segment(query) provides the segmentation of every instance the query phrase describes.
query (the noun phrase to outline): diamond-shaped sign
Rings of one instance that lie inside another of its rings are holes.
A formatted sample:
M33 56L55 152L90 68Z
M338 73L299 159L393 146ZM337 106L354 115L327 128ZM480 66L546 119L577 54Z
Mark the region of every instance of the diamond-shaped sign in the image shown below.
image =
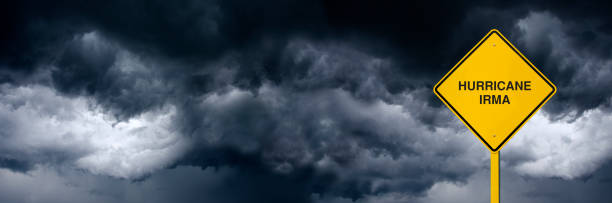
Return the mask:
M452 68L437 84L434 88L434 92L492 152L498 151L524 124L556 91L556 87L498 31L493 29Z

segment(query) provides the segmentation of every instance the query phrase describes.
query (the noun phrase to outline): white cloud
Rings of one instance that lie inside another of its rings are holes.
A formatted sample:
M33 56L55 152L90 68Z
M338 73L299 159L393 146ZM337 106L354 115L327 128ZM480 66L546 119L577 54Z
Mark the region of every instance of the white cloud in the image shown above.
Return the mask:
M5 121L2 133L3 140L1 148L4 156L10 156L36 163L46 163L54 161L59 161L100 174L123 178L135 178L169 165L183 153L189 143L172 128L172 120L176 111L173 106L167 106L159 110L151 111L119 123L110 116L104 113L83 97L75 97L71 98L58 95L54 90L48 87L35 85L18 87L3 86L0 96L0 120Z
M563 120L554 122L550 120L542 114L536 114L513 139L509 143L503 151L516 154L521 154L526 156L530 159L519 163L514 167L520 174L543 177L559 177L567 179L572 179L587 175L593 172L612 157L612 135L609 123L612 123L612 115L597 109L588 112L574 122L568 122Z

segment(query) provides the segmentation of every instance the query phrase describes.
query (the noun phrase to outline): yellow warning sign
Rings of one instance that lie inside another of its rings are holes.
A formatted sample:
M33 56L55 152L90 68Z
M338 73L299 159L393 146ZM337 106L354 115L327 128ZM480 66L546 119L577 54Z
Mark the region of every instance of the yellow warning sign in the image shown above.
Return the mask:
M556 87L527 59L498 31L493 29L452 68L437 84L434 88L434 92L456 116L460 118L467 127L493 152L500 150L508 141L525 123L556 91Z

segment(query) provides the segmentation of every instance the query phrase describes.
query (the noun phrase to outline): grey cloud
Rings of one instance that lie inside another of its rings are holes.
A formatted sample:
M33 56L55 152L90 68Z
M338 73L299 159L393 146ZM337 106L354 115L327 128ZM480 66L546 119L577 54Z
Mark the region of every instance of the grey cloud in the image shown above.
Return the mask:
M0 49L0 122L0 136L6 140L0 146L0 166L19 172L1 171L17 183L34 184L22 173L50 177L45 183L57 185L60 191L78 200L140 202L151 196L161 201L185 200L224 202L259 201L263 202L360 201L432 201L440 199L419 198L433 192L450 192L457 185L468 184L488 162L486 150L431 93L431 87L490 28L500 28L559 88L559 92L545 108L547 114L536 117L537 126L525 129L550 139L518 139L518 147L510 148L507 165L528 179L535 177L561 177L570 179L588 176L609 159L605 145L596 153L584 153L585 132L596 132L602 140L607 134L588 124L606 122L608 101L608 46L607 14L568 10L563 6L545 6L546 2L533 3L461 2L382 3L331 1L324 2L278 1L261 3L225 1L121 2L36 2L24 1L3 7L1 26L7 30L0 37L5 49ZM541 124L543 130L585 127L574 136L555 131L547 134L537 131ZM532 145L520 145L525 140L534 145L546 145L551 139L553 146L575 148L570 151L556 151L554 147L534 150ZM201 194L192 189L165 187L182 183L207 190ZM65 201L69 198L40 194L42 199ZM63 166L79 172L55 175ZM19 201L26 193L14 193L10 200ZM578 23L585 19L595 24L583 26ZM563 165L558 167L549 163L549 158ZM574 170L572 163L588 166ZM575 155L572 159L562 159L567 153ZM559 156L542 156L553 151ZM93 186L82 184L92 179ZM234 190L244 192L235 196Z
M336 195L359 199L365 194L383 193L401 188L415 194L423 192L436 181L443 179L461 181L475 163L466 159L456 162L448 162L445 157L451 155L462 157L470 152L458 147L440 148L439 153L429 154L424 146L439 142L457 141L459 137L445 138L429 136L433 132L427 126L419 127L419 119L404 111L420 112L423 106L403 106L392 102L407 101L400 97L410 97L413 102L424 103L410 92L400 95L392 95L383 91L384 72L393 70L393 63L373 57L344 45L324 46L304 40L298 40L287 45L285 59L287 64L305 61L306 74L277 82L265 80L259 88L241 89L225 81L237 78L234 65L221 69L202 69L212 80L212 85L226 85L197 96L188 92L179 79L147 74L156 66L148 66L138 57L93 32L75 36L50 74L55 89L41 85L20 88L8 85L4 96L7 105L5 118L20 116L24 120L8 119L17 122L5 133L14 139L17 146L28 144L36 153L19 158L34 165L48 163L42 153L59 158L58 164L85 169L91 173L122 178L138 179L171 164L207 167L233 166L251 175L245 177L245 190L257 191L254 186L261 183L259 176L267 177L271 191L282 189L292 196L282 196L269 192L254 197L275 200L286 198L296 201L307 201L312 193ZM143 100L156 100L132 94L142 91L146 94L164 90L166 86L156 86L155 80L171 83L182 89L172 93L183 97L159 101L165 106L140 110L131 115L129 107ZM99 77L70 77L84 67L99 67ZM371 164L400 168L402 174L410 174L408 178L387 180L399 172L378 168L370 169ZM55 142L40 144L38 140L43 139L39 131L56 131L46 139L56 139ZM17 148L6 147L6 154L23 154L27 152ZM55 118L60 122L47 127L54 119L36 118L36 113ZM462 165L455 169L434 169L439 165ZM458 129L455 122L446 133L467 131ZM33 129L24 128L26 119L32 119ZM63 57L74 58L75 64L66 64ZM368 82L363 84L350 82L364 77ZM100 53L84 56L78 50ZM71 81L72 85L61 86L60 81ZM351 167L360 167L357 171L347 172ZM39 95L36 99L28 99L30 94ZM288 186L293 184L305 185L301 187ZM129 103L122 103L124 95ZM54 104L63 108L51 108ZM141 82L144 86L132 85ZM433 107L424 106L433 112ZM163 110L169 105L171 110ZM98 132L88 132L92 128ZM77 50L73 55L70 49Z

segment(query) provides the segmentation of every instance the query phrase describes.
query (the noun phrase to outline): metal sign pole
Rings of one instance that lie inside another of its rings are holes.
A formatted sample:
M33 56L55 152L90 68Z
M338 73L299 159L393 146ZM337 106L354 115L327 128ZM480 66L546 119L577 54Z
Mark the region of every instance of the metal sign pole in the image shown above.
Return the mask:
M499 203L500 201L500 191L499 170L499 151L495 151L497 152L491 152L491 159L490 157L491 165L490 169L491 181L490 185L491 197L491 203Z

